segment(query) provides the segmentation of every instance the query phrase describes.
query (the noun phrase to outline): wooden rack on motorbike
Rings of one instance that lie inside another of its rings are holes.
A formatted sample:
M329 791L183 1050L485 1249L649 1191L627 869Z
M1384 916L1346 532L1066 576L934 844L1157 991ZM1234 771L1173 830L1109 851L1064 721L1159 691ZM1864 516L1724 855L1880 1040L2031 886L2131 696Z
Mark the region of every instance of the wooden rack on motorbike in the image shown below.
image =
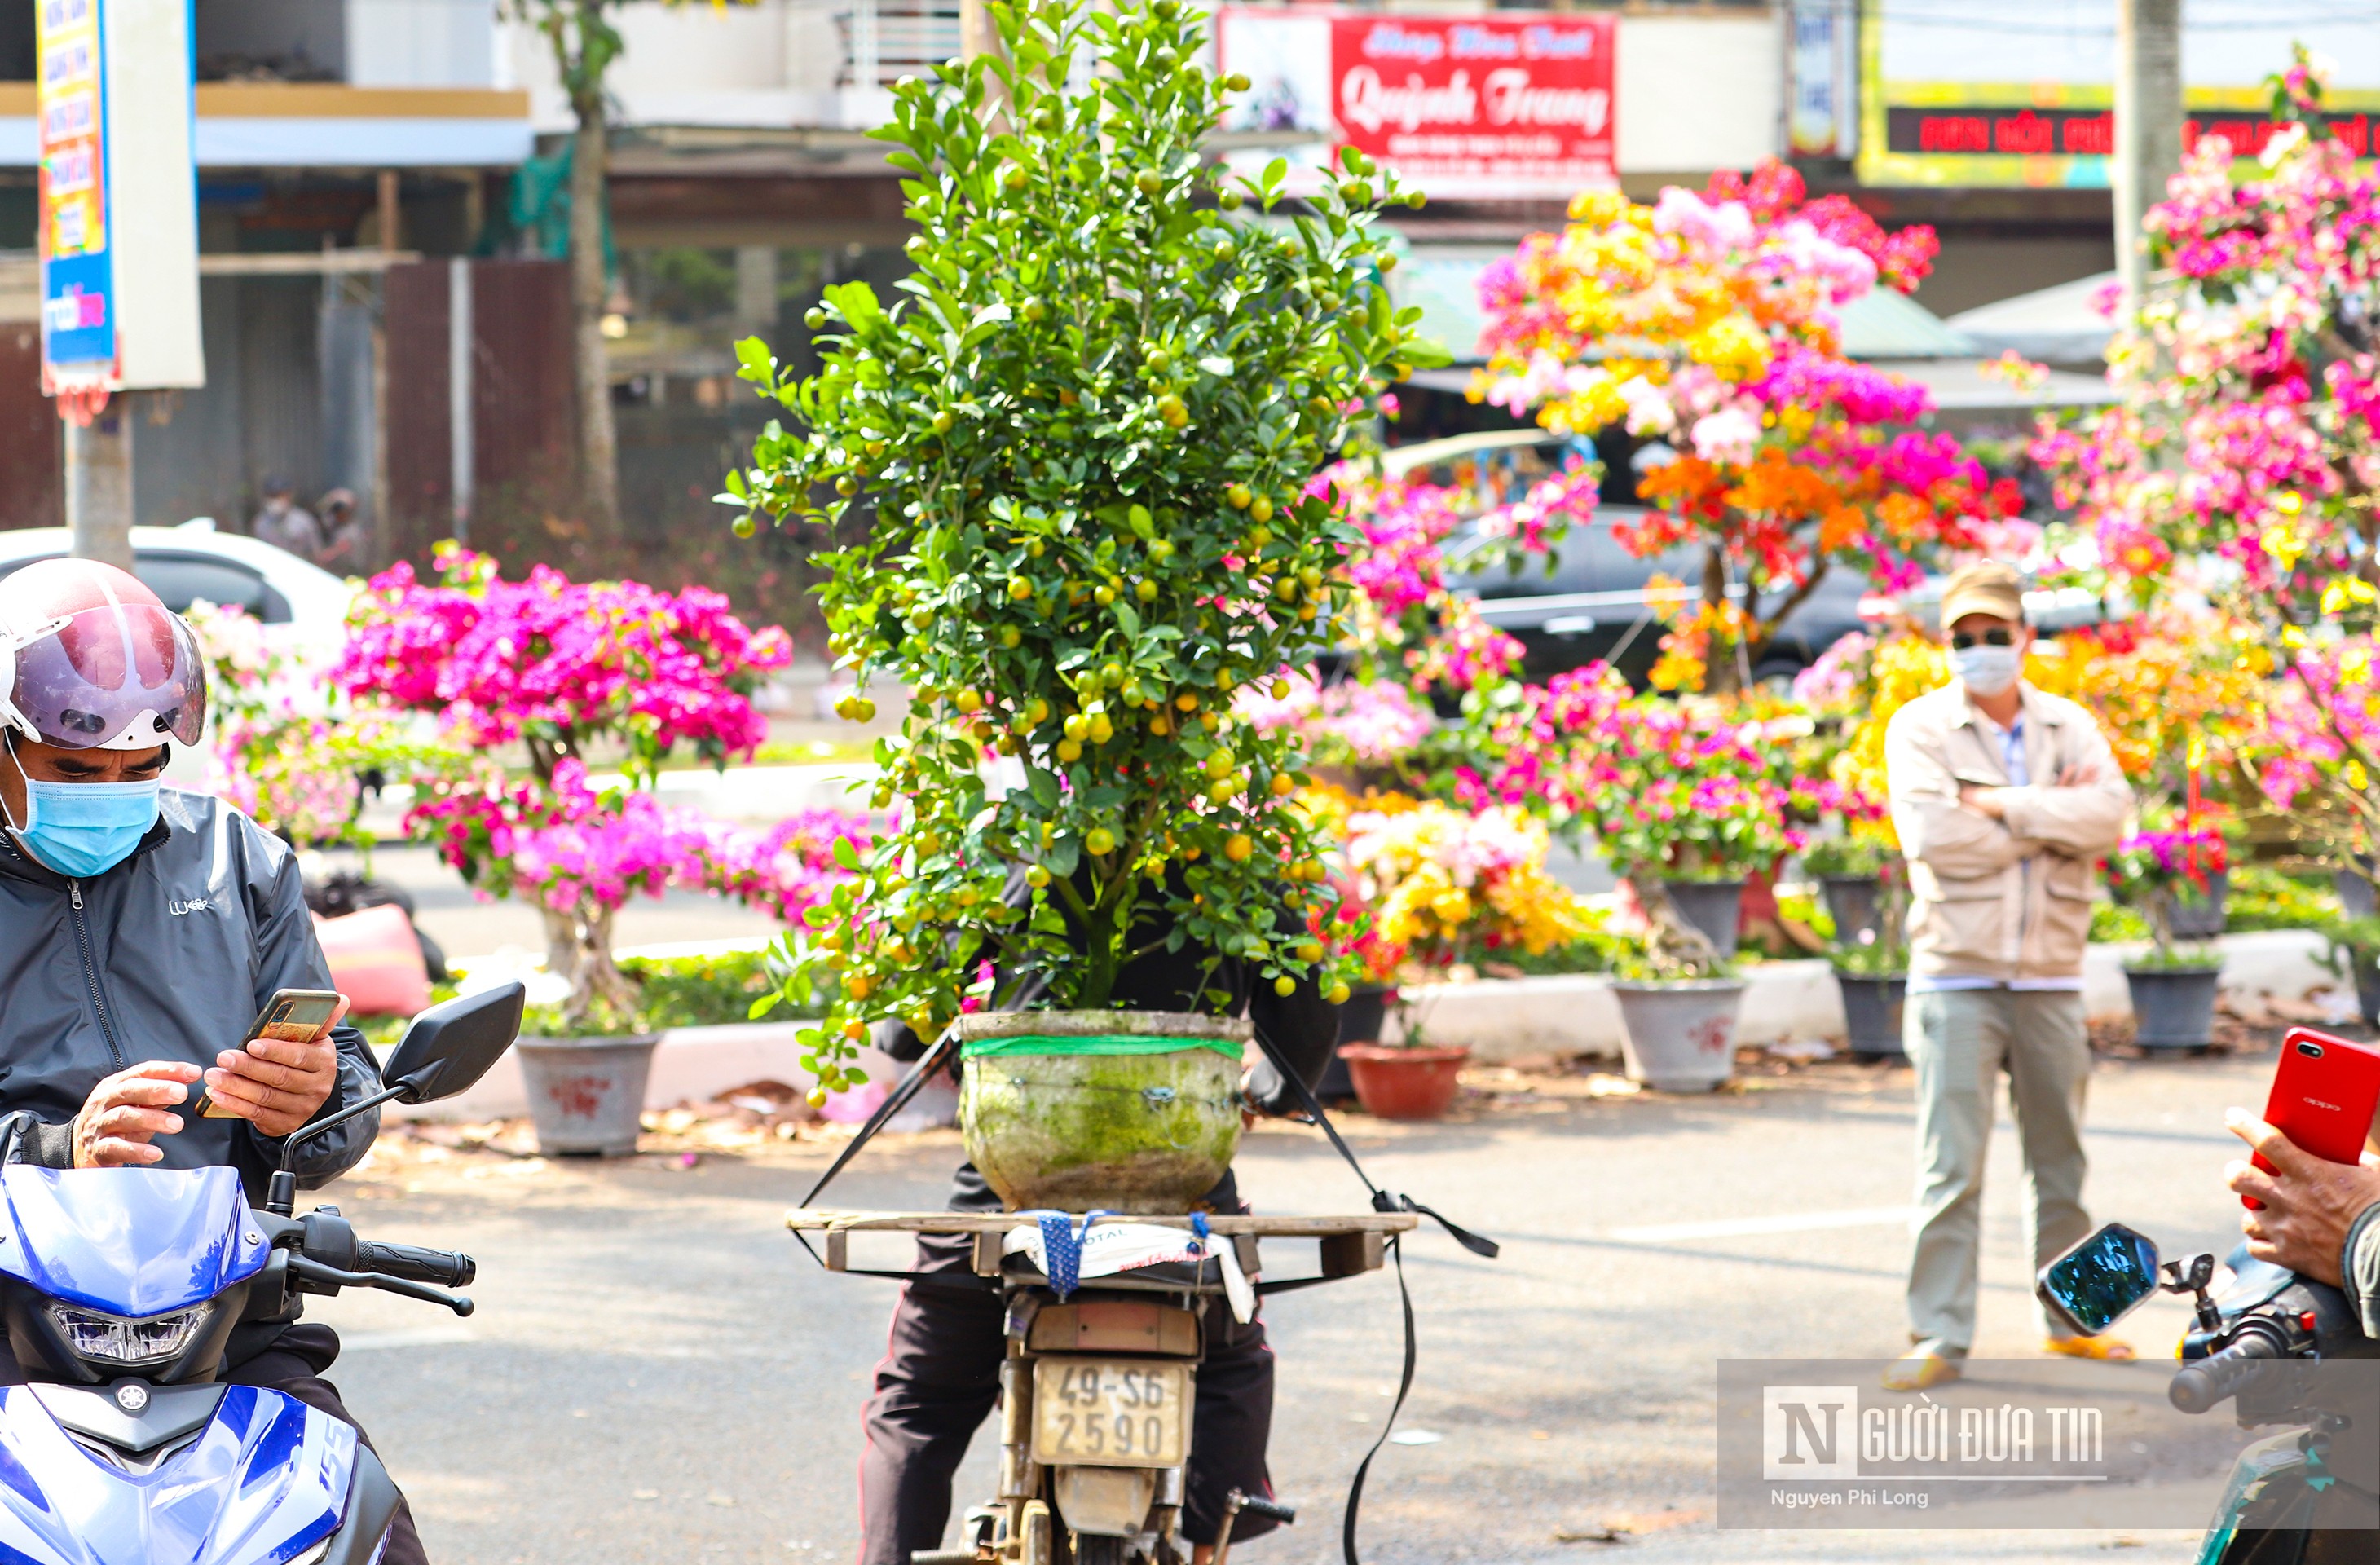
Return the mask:
M1242 1270L1252 1276L1258 1271L1257 1244L1261 1237L1318 1239L1321 1280L1348 1277L1382 1268L1387 1236L1412 1231L1420 1219L1410 1211L1319 1216L1266 1215L1208 1215L1204 1219L1209 1232L1232 1239ZM854 1232L892 1232L974 1234L974 1268L978 1276L1001 1276L1001 1253L1005 1235L1027 1219L1021 1214L1003 1212L894 1212L798 1207L788 1210L785 1220L789 1230L822 1233L826 1269L848 1270L848 1240ZM1112 1220L1191 1230L1195 1223L1189 1215L1142 1215L1116 1216Z

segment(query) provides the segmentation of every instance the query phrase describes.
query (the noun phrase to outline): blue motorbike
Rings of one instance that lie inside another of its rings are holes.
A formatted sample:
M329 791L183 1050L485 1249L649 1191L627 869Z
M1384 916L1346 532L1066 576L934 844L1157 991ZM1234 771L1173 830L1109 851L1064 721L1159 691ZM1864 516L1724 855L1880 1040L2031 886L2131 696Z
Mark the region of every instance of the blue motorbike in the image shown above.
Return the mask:
M261 1208L250 1207L234 1170L0 1168L0 1316L26 1383L0 1389L0 1560L42 1565L370 1565L382 1558L401 1496L353 1427L275 1390L218 1383L226 1347L237 1326L295 1322L307 1294L334 1295L349 1286L380 1289L471 1314L471 1302L431 1285L466 1286L476 1269L468 1256L362 1241L332 1207L295 1216L296 1179L287 1150ZM455 1096L476 1082L514 1040L523 1006L517 984L436 1006L417 1018L384 1072L385 1089L296 1134L288 1147L387 1102L419 1103Z

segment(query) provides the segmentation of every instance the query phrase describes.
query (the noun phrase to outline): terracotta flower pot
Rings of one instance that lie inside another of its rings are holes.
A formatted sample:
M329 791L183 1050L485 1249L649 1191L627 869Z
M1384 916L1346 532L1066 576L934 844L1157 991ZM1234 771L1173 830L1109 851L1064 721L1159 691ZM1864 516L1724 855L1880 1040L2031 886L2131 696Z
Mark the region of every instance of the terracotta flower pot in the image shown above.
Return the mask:
M1350 1043L1338 1048L1338 1056L1347 1062L1358 1100L1366 1110L1380 1118L1395 1120L1431 1120L1443 1116L1454 1102L1460 1071L1468 1059L1469 1049L1460 1047L1389 1047L1375 1043Z

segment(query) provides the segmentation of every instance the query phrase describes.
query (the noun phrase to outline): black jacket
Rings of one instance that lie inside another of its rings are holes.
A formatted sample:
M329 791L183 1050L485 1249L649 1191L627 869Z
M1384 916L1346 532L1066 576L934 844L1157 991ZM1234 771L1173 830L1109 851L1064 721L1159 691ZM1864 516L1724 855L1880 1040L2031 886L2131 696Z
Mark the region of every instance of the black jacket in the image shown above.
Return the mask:
M212 1069L220 1051L241 1046L255 1017L276 989L334 988L303 898L295 854L236 809L209 795L163 789L160 819L127 861L91 880L69 880L34 861L7 832L0 835L0 1124L8 1160L71 1166L70 1122L101 1078L142 1060L180 1060ZM165 1168L236 1167L254 1201L261 1199L283 1146L243 1120L188 1116L182 1132L155 1138ZM304 1143L298 1164L301 1184L318 1186L361 1160L378 1133L375 1112ZM340 1074L325 1114L381 1088L378 1068L358 1030L339 1027Z
M1209 1010L1198 993L1202 987L1225 989L1232 995L1227 1013L1249 1017L1261 1036L1312 1089L1319 1081L1336 1045L1339 1008L1323 999L1318 986L1307 979L1289 997L1279 996L1265 980L1251 984L1247 965L1238 958L1218 958L1211 950L1187 945L1179 952L1158 951L1127 964L1118 975L1111 996L1116 1006L1126 1011L1188 1012ZM1299 1111L1299 1097L1268 1055L1251 1069L1247 1093L1254 1107L1266 1114L1283 1115ZM908 1062L921 1057L926 1046L910 1028L899 1024L879 1025L877 1045L896 1060ZM1172 921L1160 911L1135 929L1136 939L1150 940L1166 934ZM1284 914L1284 932L1294 933Z

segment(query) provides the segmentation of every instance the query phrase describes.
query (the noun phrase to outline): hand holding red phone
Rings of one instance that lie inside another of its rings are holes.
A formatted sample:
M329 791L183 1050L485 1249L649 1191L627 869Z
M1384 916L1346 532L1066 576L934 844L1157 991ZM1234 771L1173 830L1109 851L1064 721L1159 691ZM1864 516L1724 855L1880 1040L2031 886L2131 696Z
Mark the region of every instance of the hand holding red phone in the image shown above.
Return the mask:
M2380 1101L2380 1051L2301 1026L2286 1034L2263 1120L2294 1149L2329 1162L2352 1168L2359 1163ZM2278 1171L2260 1146L2252 1163L2267 1175ZM2260 1209L2258 1197L2242 1191L2242 1205L2252 1211ZM2234 1131L2254 1143L2254 1138L2236 1125Z
M2342 1250L2358 1216L2380 1200L2380 1158L2365 1150L2353 1165L2331 1160L2302 1150L2277 1128L2235 1108L2227 1112L2226 1126L2256 1150L2253 1163L2237 1160L2226 1165L2226 1182L2251 1209L2241 1223L2251 1256L2337 1286L2341 1281Z

